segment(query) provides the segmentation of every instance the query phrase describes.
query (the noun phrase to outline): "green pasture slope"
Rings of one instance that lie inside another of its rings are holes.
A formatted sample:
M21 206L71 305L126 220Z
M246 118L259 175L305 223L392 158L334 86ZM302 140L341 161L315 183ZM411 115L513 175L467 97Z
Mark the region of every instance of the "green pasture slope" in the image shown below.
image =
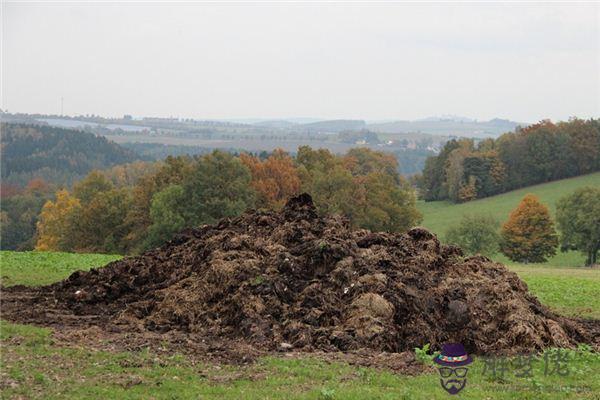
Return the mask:
M532 193L538 196L541 202L548 206L553 216L555 215L557 201L564 196L583 186L591 186L600 187L600 172L573 178L532 186L491 197L460 204L454 204L447 201L425 202L419 202L418 207L424 217L422 225L438 235L442 238L450 226L457 224L465 214L478 214L491 215L501 223L507 220L509 214L526 194ZM543 265L552 266L579 266L584 264L584 256L577 252L559 253ZM500 255L494 258L501 263L512 264L504 257Z
M469 371L467 388L457 396L450 396L440 388L436 371L413 377L397 375L390 372L338 363L329 363L312 358L292 359L284 357L266 357L249 366L239 366L208 364L180 355L167 355L147 349L127 352L108 352L74 346L60 346L54 343L50 329L0 321L0 399L304 399L446 399L453 397L464 399L596 399L600 393L600 356L584 346L568 353L568 376L544 375L543 356L533 361L533 377L517 379L510 371L502 378L483 375L484 362L476 358ZM597 294L600 290L600 270L564 268L543 268L528 266L511 266L543 301L564 314L600 318L600 305ZM66 277L75 270L96 267L118 258L117 256L30 252L20 253L0 251L0 273L3 285L37 285L50 283Z

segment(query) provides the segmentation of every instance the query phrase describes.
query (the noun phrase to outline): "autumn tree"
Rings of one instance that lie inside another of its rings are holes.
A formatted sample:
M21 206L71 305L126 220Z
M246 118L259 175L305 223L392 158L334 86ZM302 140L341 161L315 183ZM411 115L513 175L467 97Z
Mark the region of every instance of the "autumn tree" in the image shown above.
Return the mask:
M23 193L23 189L18 185L8 183L4 182L0 182L0 198L5 199L5 198L9 198L20 194Z
M467 182L461 182L458 189L457 197L457 201L461 202L465 202L477 199L477 195L476 178L471 175Z
M498 252L499 247L500 237L498 230L500 225L493 217L484 215L464 215L458 224L450 227L446 233L445 241L450 244L456 245L462 248L465 253L470 255L479 254L490 256Z
M126 251L124 239L128 232L128 227L126 223L126 216L131 207L131 196L129 188L117 188L99 171L93 171L74 186L73 195L69 194L66 190L61 190L56 193L56 200L47 202L42 210L38 227L38 238L36 249L41 250L52 250L121 253Z
M43 195L49 192L50 190L50 186L46 181L41 178L34 178L28 182L26 186L25 191L34 195Z
M43 207L37 225L37 241L35 249L41 251L68 251L73 249L73 244L71 240L73 237L71 229L69 225L70 217L73 213L79 210L81 206L78 199L70 195L68 191L63 189L56 192L56 200L46 202Z
M578 250L586 254L586 265L593 265L599 262L597 256L600 246L600 188L594 187L585 187L577 190L573 193L560 199L557 204L557 223L561 236L561 251Z
M276 148L270 156L263 160L247 154L241 154L240 159L250 171L252 176L252 180L251 184L257 194L257 203L266 208L277 209L281 208L289 198L299 193L301 184L300 177L295 167L293 159L284 151Z
M532 194L528 194L522 200L518 206L511 212L508 221L502 226L501 237L501 250L509 259L519 262L545 262L547 257L555 255L558 241L554 225L547 207L539 202L538 198Z
M575 157L572 159L580 174L592 172L600 167L600 130L598 124L598 120L592 120L586 121L575 118L567 122L558 123L558 128L565 133L568 138L568 146Z

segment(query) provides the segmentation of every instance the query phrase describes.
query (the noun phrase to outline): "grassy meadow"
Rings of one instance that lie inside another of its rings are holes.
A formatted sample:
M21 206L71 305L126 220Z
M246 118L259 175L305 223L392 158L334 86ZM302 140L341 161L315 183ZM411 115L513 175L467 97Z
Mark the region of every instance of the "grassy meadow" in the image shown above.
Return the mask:
M117 255L93 254L81 254L58 252L30 252L0 251L0 279L3 286L12 286L18 284L30 286L46 285L56 282L65 278L76 270L88 270L92 268L106 265L110 262L121 258L123 256Z
M557 201L577 189L584 186L600 186L600 172L533 186L505 193L491 197L460 204L454 204L447 201L425 202L419 202L418 207L424 217L422 225L443 238L449 227L458 224L464 214L491 215L502 224L507 220L510 213L527 193L532 193L539 197L540 201L549 207L551 214L555 215ZM540 265L556 267L583 266L586 257L578 252L572 252L562 253L558 251L556 256L552 257L548 262ZM497 261L509 265L514 263L499 253L493 258Z
M439 385L436 371L413 377L394 374L388 371L327 362L311 358L266 357L249 366L207 364L181 355L168 355L156 353L149 349L129 352L107 352L76 346L67 347L54 343L50 329L9 323L2 320L0 324L1 363L0 374L0 399L21 399L274 399L447 399L448 395ZM597 399L600 392L600 356L584 347L569 352L569 376L544 375L543 357L537 358L533 364L533 378L518 378L509 374L494 378L483 374L484 362L477 359L470 368L467 388L456 397L464 399ZM547 268L518 265L510 267L526 281L531 289L542 301L563 314L600 318L600 303L596 294L600 292L600 271L577 268ZM2 251L0 255L2 285L41 285L63 279L76 269L87 269L100 266L119 257L107 255Z

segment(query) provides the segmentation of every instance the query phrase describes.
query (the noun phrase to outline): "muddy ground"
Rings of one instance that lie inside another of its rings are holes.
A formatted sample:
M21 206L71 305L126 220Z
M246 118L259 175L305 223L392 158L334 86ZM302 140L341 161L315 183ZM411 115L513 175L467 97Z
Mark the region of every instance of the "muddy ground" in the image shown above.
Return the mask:
M237 218L221 220L218 224L185 231L163 246L137 257L124 258L100 269L74 273L64 281L38 288L14 287L2 288L2 318L12 321L54 327L57 340L117 349L159 348L168 342L170 348L211 358L243 363L273 352L304 353L366 365L385 365L398 370L417 370L411 350L429 342L435 350L447 342L460 342L473 354L512 354L541 350L547 347L571 347L583 342L600 349L600 321L585 321L566 318L553 313L528 292L526 284L504 266L483 257L463 257L460 248L442 245L434 235L422 228L415 228L405 234L378 233L352 229L347 219L338 216L324 217L318 215L309 195L304 194L290 200L281 212L250 211Z

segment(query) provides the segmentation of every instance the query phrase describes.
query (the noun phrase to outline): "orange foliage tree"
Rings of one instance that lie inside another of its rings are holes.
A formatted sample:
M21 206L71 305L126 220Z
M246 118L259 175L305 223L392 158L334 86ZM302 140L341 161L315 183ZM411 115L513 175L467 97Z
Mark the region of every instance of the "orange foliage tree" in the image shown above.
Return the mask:
M46 193L50 191L50 187L48 183L41 178L33 178L27 183L25 191L32 194L42 194Z
M516 208L511 213L507 222L503 225L501 233L502 239L501 246L501 250L509 259L519 262L545 262L548 257L556 254L556 248L558 244L558 240L554 225L547 207L539 202L538 198L532 194L527 194Z
M242 162L247 166L251 173L252 177L251 185L258 194L258 203L267 208L280 208L284 205L288 198L298 194L301 187L301 181L293 159L283 150L277 149L265 160L260 160L259 158L246 154L240 156Z

